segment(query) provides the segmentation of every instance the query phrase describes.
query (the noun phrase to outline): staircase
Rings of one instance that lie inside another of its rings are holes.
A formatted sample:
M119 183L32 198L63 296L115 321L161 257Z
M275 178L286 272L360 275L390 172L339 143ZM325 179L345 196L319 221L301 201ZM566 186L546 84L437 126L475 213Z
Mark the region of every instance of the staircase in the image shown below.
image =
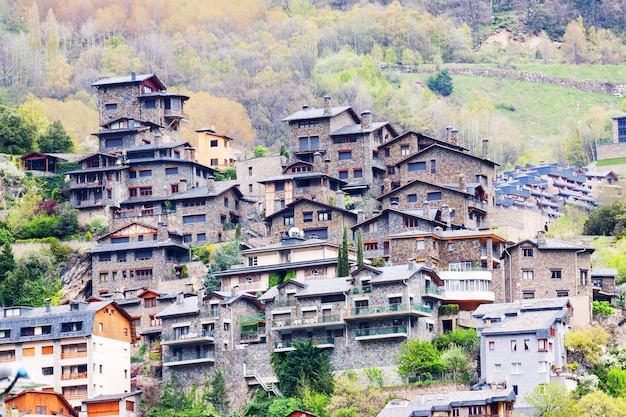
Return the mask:
M271 383L269 386L257 373L253 372L247 372L244 376L246 378L254 378L258 383L264 390L265 392L269 393L273 393L276 397L280 397L280 398L284 397L284 396L275 383Z

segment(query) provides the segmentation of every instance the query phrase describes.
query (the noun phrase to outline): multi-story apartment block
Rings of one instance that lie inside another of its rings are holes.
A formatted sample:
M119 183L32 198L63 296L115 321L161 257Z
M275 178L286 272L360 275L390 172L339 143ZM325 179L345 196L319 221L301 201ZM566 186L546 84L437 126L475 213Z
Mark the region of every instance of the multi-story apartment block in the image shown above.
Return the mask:
M130 349L135 337L135 332L132 318L113 301L88 303L84 302L71 302L65 305L36 308L21 307L5 308L1 310L0 329L0 361L20 361L36 369L40 369L54 391L61 393L75 408L80 409L81 400L97 395L130 392L131 388L130 361Z
M510 303L494 304L483 304L472 314L477 322L477 329L480 336L480 367L481 377L488 384L504 385L513 389L517 396L516 409L528 407L523 397L534 390L539 384L552 382L556 377L555 370L561 370L567 363L567 351L564 346L563 338L569 327L570 318L573 312L571 304L567 298L536 299Z
M517 398L512 389L496 389L490 390L455 391L444 394L418 396L415 400L392 399L376 417L464 417L470 416L507 417L513 415L513 407Z
M536 298L573 297L581 296L588 297L590 303L593 296L593 283L591 279L590 270L591 255L595 250L588 246L574 244L546 237L544 231L539 231L536 239L527 239L510 246L504 248L502 254L502 269L504 276L503 284L498 279L494 283L494 289L496 296L496 300L507 302L526 300Z
M234 166L235 161L231 155L231 149L230 144L233 139L227 136L217 134L213 128L204 127L195 131L198 133L197 140L196 160L201 164L219 170Z
M118 289L148 286L155 289L159 289L161 282L182 279L184 264L189 261L190 248L182 242L183 237L168 230L166 224L155 227L134 223L116 230L98 239L98 245L91 249L92 259L92 286L94 294L111 293Z
M351 228L357 221L358 214L340 207L341 205L331 205L306 198L301 198L292 202L282 209L269 216L266 216L264 220L267 225L269 236L283 235L288 233L289 229L295 227L303 231L305 238L310 238L314 236L335 243L340 243L342 239L344 227ZM343 192L339 191L337 195L337 201L341 201L343 197Z
M291 228L287 234L281 235L280 243L240 251L245 261L243 265L233 267L229 270L216 272L212 274L222 280L222 291L228 291L265 292L270 286L270 277L274 276L281 280L288 276L304 281L336 277L339 245L322 239L312 238L306 239L302 232L296 228ZM355 249L349 248L349 257L353 262L355 258Z
M237 173L237 182L243 195L248 199L257 202L256 212L260 213L266 210L265 184L260 183L258 179L263 179L281 176L284 172L284 168L288 162L285 156L277 154L273 154L265 157L242 159L238 160L235 166ZM273 210L274 201L270 201L271 210Z

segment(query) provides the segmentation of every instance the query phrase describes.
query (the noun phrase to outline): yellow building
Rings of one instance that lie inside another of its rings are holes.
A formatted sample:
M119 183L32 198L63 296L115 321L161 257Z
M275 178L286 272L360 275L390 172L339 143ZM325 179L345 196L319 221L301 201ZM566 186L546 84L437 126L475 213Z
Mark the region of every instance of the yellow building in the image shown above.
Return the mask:
M198 132L196 158L197 162L206 166L221 170L233 166L234 160L230 154L231 150L230 143L233 139L226 136L217 134L212 128L205 127L195 131Z

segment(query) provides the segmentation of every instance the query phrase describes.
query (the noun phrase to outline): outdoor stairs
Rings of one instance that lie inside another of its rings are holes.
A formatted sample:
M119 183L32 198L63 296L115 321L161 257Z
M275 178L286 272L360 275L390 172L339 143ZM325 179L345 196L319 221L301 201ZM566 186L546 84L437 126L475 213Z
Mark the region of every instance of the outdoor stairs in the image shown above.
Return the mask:
M281 397L279 398L285 397L274 382L266 382L261 376L256 373L252 372L247 372L244 376L246 378L253 379L263 388L265 392L269 393L273 393L277 397Z

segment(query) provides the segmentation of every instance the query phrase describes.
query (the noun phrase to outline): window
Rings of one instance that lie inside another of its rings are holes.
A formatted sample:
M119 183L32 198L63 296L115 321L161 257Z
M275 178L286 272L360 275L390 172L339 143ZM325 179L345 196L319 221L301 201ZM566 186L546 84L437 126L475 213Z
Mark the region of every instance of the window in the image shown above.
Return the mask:
M558 298L565 297L569 297L569 291L567 290L557 290L556 293Z
M411 172L419 172L426 171L426 162L413 162L408 164L408 171Z
M153 273L152 269L139 269L141 270L136 270L131 272L131 277L133 272L134 272L136 278L139 279L152 279L152 275Z
M436 160L431 160L430 163L431 169L430 167L431 171L431 174L435 174L436 172Z
M82 329L83 322L69 322L65 323L61 323L61 332L70 332L81 331Z
M137 176L137 171L135 170L130 170L129 173L129 178L132 179L136 178Z
M511 340L511 351L517 351L517 341L515 340Z
M338 156L339 160L351 160L352 158L352 154L351 150L346 150L342 151L338 151Z
M341 170L337 173L339 173L339 179L343 180L347 180L349 177L349 171L347 170Z
M42 346L42 355L46 355L53 354L54 350L52 345L51 347L50 345L48 346Z
M197 242L206 242L207 240L206 233L198 233L196 238Z
M538 372L540 373L544 373L548 372L548 362L546 361L539 361L538 364Z
M248 258L248 265L250 266L254 266L258 265L258 258L255 256Z
M105 146L109 148L112 147L122 147L123 145L123 138L113 138L105 140Z
M230 327L230 323L225 322L223 328L224 326L224 330L226 331L229 331Z
M529 351L530 349L530 339L524 339L524 349L525 351Z
M401 145L400 152L401 150L401 156L408 156L410 152L410 146L408 145Z
M501 372L502 368L501 370L501 365L500 363L496 363L495 365L494 363L494 372L498 373Z
M548 349L548 344L547 339L538 339L538 350L541 351L547 351Z
M522 278L526 280L532 280L534 277L534 271L532 270L522 270Z
M253 169L252 167L248 167L248 175L251 176L253 175Z
M107 272L100 272L99 274L99 278L101 282L107 282L109 279L109 273Z
M427 193L427 200L430 201L438 201L442 199L442 193L440 192L431 192Z
M588 271L586 270L580 270L580 279L581 285L587 285L588 277ZM594 285L595 287L595 284Z
M533 299L535 298L534 293L535 293L534 290L523 290L523 299Z
M511 365L511 373L514 374L521 374L521 363L519 362L513 362Z
M318 212L318 221L329 221L332 219L332 215L331 212L327 211L320 211L322 212Z
M156 100L146 100L145 103L145 108L148 109L152 109L156 108Z
M275 191L284 191L284 187L285 185L283 181L280 181L275 183Z
M363 178L363 170L361 168L357 168L353 170L354 179L355 178Z
M417 195L415 194L408 194L407 197L407 202L410 203L415 203L419 200L417 200Z
M22 329L21 327L20 335L23 336L34 336L35 334L35 328L33 327L23 327Z
M129 237L125 236L127 237L112 237L111 240L111 244L129 243Z
M495 341L489 341L488 346L489 346L489 350L491 351L495 350Z
M51 334L52 332L52 326L50 325L45 325L41 326L41 334L47 335L45 334Z
M217 166L219 163L218 158L211 158L210 161L210 166Z
M425 241L423 240L417 240L416 243L416 249L419 250L424 250L425 248Z
M292 215L290 216L284 216L283 218L283 222L285 226L293 226L294 224L294 216Z
M135 250L135 259L138 260L148 260L152 259L152 249L144 249L142 250Z
M552 279L561 279L562 277L562 273L561 269L552 269L554 270L550 270L550 275Z
M328 229L326 228L317 228L313 229L305 229L304 231L304 235L306 239L309 239L314 237L321 239L327 239L328 237Z
M126 252L118 252L117 255L117 261L120 262L126 262Z
M144 301L144 307L147 308L152 308L157 306L157 303L156 298L145 298Z
M210 147L218 147L218 140L211 140L210 143Z
M311 212L303 212L303 221L306 222L312 222L313 220L313 213Z
M29 347L27 348L23 348L22 352L23 356L35 356L35 348L33 347Z
M194 215L191 215L183 216L183 224L203 223L206 222L206 215L204 214L198 214Z
M522 249L523 255L523 257L533 257L533 248L524 248Z
M117 108L117 103L108 103L106 104L105 105L105 110L109 111L116 110Z
M42 370L42 375L53 375L53 367L43 367Z
M387 166L387 174L392 175L396 174L395 173L395 166Z
M99 261L102 262L106 262L111 261L111 253L108 253L104 254L100 254L99 257Z
M150 169L139 170L139 176L142 177L148 177L152 176L152 170Z
M165 174L168 175L173 175L178 174L178 167L165 167Z

